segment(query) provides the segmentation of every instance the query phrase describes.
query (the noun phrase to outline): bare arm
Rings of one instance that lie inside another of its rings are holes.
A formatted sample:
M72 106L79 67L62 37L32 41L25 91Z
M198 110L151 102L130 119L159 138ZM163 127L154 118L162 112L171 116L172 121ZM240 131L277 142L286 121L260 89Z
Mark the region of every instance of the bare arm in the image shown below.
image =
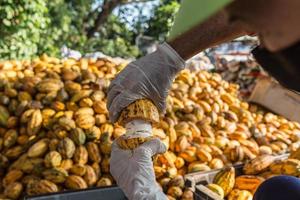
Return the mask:
M234 23L228 24L227 17L225 11L221 11L209 19L183 34L168 42L177 52L183 59L187 59L200 52L205 49L233 39L246 34L242 27L238 22Z

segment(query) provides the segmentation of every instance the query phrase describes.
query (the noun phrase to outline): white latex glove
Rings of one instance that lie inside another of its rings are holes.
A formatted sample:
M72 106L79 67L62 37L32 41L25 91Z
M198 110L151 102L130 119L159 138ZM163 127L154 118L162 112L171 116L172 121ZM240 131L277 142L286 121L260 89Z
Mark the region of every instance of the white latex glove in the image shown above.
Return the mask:
M158 138L154 138L135 149L133 151L120 149L115 141L112 145L112 149L110 163L110 171L112 175L116 181L118 185L123 191L129 200L167 200L166 196L161 189L155 179L155 175L153 167L152 156L159 153L163 153L166 151L166 147Z
M108 96L107 107L109 111L109 117L112 122L116 122L119 116L121 111L131 103L139 99L151 99L160 112L164 112L166 107L166 99L170 87L177 73L184 69L185 61L177 54L175 50L166 43L160 45L156 51L141 58L131 63L117 75L111 84L108 90Z

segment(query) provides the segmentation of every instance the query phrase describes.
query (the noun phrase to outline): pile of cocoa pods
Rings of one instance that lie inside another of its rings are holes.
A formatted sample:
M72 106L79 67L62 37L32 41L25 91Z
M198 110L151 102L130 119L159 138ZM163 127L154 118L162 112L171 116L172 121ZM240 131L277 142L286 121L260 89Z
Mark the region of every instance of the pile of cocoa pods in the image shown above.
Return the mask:
M236 171L234 167L223 168L214 178L213 182L205 186L215 193L221 198L225 198L228 200L252 200L255 192L260 185L266 180L272 177L280 175L285 175L299 177L300 175L300 148L291 153L289 157L284 159L281 158L279 159L272 155L264 154L266 155L261 155L249 161L244 165L243 170L243 175L236 176Z
M109 122L106 106L106 93L110 82L125 65L116 65L113 61L104 59L58 59L44 55L32 60L19 61L13 60L0 62L0 199L19 199L25 195L36 195L75 189L83 189L96 186L100 187L113 185L115 182L109 172L109 163L111 147L113 140L125 133L125 128ZM204 71L192 72L184 70L178 76L173 84L167 100L167 112L161 119L159 125L153 129L153 134L161 139L168 147L168 151L164 154L154 157L154 168L158 182L170 199L193 199L193 191L184 187L184 175L191 172L208 171L252 159L260 155L282 154L297 149L300 145L300 126L297 122L293 122L238 99L238 86L225 81L217 74Z

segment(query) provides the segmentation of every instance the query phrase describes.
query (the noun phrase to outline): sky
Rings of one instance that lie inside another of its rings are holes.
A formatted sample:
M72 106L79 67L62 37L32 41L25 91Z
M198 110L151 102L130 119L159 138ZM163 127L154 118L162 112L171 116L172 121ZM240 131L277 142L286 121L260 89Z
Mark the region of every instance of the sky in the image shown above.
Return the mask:
M148 18L151 16L151 11L159 2L159 0L153 0L153 1L138 3L134 3L122 6L122 10L126 10L127 15L126 13L122 14L120 8L117 8L112 12L117 15L126 16L126 20L122 20L130 27L128 28L132 27L132 26L139 15L139 12L142 12L143 15ZM122 19L125 19L125 17L122 17Z

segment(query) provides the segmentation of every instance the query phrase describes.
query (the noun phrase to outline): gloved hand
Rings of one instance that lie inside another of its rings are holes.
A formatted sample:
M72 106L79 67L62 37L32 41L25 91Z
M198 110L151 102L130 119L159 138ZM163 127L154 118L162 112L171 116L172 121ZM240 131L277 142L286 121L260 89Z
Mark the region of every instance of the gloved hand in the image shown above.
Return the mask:
M164 153L166 150L166 146L157 138L156 138L144 143L132 151L130 150L124 150L119 148L115 141L112 145L112 149L110 163L110 171L112 175L116 181L118 185L123 191L129 200L167 200L166 196L161 189L155 179L155 175L153 167L152 156L159 153Z
M183 69L184 69L185 63L183 59L177 54L175 50L166 43L164 43L158 47L157 51L143 57L131 63L124 69L120 72L112 82L108 90L108 96L107 107L109 111L109 117L112 122L116 122L119 116L121 111L131 103L139 99L151 99L160 112L164 112L166 107L166 99L170 87L177 73Z

